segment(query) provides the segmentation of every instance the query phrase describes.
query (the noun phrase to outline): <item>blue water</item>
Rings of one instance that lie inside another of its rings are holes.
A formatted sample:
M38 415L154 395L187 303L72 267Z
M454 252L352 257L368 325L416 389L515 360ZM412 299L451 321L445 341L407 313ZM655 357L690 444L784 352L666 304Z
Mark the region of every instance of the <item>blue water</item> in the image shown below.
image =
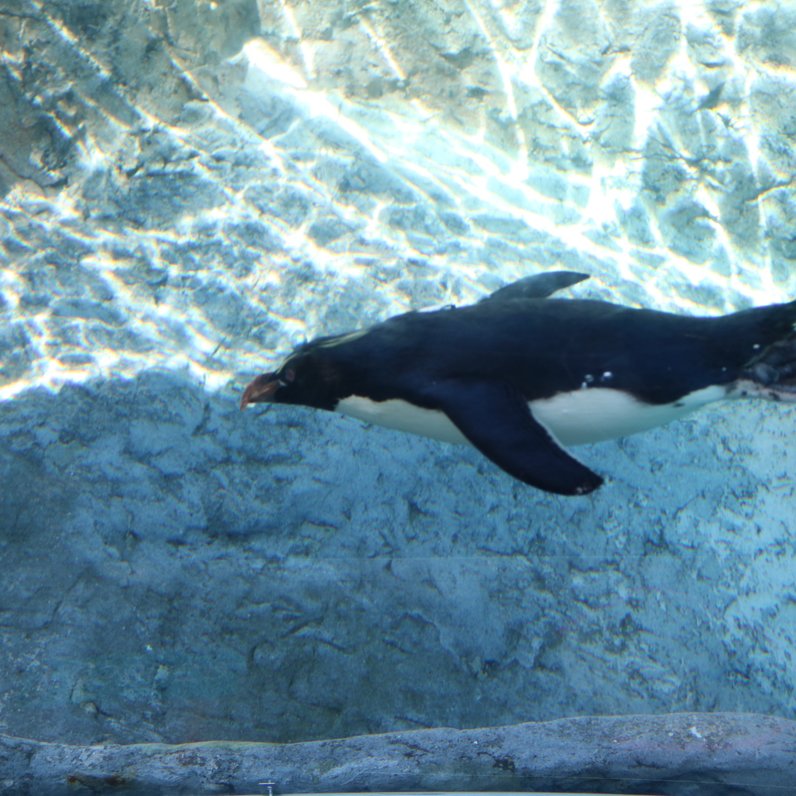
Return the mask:
M429 3L318 10L290 3L183 8L141 3L140 13L110 2L98 15L36 8L27 28L11 19L3 63L0 158L0 565L0 684L1 733L75 742L227 738L283 741L432 726L474 727L579 715L722 710L796 716L792 651L796 640L793 409L752 403L712 408L665 429L584 449L583 460L610 479L592 498L564 499L527 489L472 452L298 408L236 410L241 388L305 339L348 331L412 308L469 303L522 275L563 268L592 275L571 294L686 313L716 314L796 296L793 112L796 95L796 16L790 6L764 2L727 10L715 3L621 9L619 3L496 4L472 0L448 17ZM123 47L109 33L128 30Z

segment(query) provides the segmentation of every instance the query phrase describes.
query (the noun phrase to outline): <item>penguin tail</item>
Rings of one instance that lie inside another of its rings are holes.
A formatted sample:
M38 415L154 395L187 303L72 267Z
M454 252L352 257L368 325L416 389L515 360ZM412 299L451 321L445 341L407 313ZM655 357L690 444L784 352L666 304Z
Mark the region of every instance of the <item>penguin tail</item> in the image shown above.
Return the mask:
M796 402L796 301L770 308L776 312L779 327L786 326L779 338L761 349L759 353L747 362L742 371L738 386L742 394L777 401Z

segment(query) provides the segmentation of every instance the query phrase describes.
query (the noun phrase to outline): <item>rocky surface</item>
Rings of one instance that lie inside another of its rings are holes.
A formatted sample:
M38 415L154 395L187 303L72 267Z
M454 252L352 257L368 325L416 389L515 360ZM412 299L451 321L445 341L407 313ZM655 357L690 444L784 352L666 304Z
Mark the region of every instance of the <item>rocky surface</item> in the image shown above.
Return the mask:
M584 450L584 459L612 481L592 498L563 500L515 484L474 453L302 410L236 411L240 386L304 337L342 331L411 307L466 301L528 272L566 266L594 274L578 294L695 312L714 312L796 295L793 115L793 10L772 2L641 3L585 0L445 3L150 2L0 0L0 727L7 734L70 743L209 740L293 741L433 726L471 727L599 713L737 710L795 716L794 672L793 409L739 405L711 410L667 429Z
M465 731L438 729L284 745L225 743L178 745L157 744L83 747L40 743L0 735L0 784L21 795L53 796L103 792L128 794L225 793L267 794L378 791L506 791L670 794L674 796L772 796L792 792L792 772L796 762L796 727L793 722L763 716L720 714L693 714L588 718Z
M291 741L436 725L472 727L577 714L729 710L795 714L792 532L788 523L796 459L791 440L793 410L763 419L754 406L718 408L636 438L581 450L585 461L611 480L590 498L565 499L528 490L473 452L302 409L239 413L236 394L208 393L184 376L165 371L122 380L29 392L0 405L0 509L4 530L0 545L0 721L6 733L69 743L225 739Z

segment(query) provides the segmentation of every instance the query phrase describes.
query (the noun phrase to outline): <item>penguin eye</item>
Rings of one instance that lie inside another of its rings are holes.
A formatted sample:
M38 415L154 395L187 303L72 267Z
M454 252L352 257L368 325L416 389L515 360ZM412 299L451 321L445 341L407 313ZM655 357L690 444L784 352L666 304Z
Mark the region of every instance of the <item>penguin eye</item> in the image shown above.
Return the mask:
M283 367L276 375L279 387L283 388L288 386L296 380L296 370L292 367Z

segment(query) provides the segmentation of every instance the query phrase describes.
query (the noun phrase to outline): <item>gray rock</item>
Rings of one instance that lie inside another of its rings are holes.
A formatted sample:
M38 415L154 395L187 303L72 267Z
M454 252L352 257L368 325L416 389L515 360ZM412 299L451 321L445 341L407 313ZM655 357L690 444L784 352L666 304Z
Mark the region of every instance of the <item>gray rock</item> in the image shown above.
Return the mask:
M796 763L796 731L792 722L762 716L719 713L590 718L464 731L437 729L287 745L223 743L82 746L50 744L0 735L0 788L9 793L54 796L79 792L136 794L161 793L321 793L397 791L585 791L623 793L699 794L703 796L773 796L790 789L792 768Z
M712 218L704 206L691 199L683 199L675 204L662 215L660 227L669 247L678 254L686 256L689 260L699 263L705 262L712 255L715 239L715 232L712 225L717 220Z
M209 739L289 741L439 724L466 726L632 710L780 709L794 697L787 688L763 684L788 681L788 644L770 648L753 675L737 672L772 619L754 614L763 592L774 609L787 595L787 567L772 581L771 561L783 532L774 519L782 507L760 503L775 472L796 465L788 448L768 454L734 429L758 422L753 410L705 414L681 425L583 454L614 480L590 505L533 493L506 477L473 452L365 427L351 420L286 407L239 414L234 399L210 394L170 372L150 372L137 379L63 388L57 396L37 390L0 405L3 480L0 603L2 634L0 720L6 733L70 742ZM733 557L717 567L728 525L739 517ZM739 571L753 579L758 557L761 582L738 594ZM745 530L755 504L760 536ZM716 452L731 444L736 462ZM407 284L423 285L420 270Z
M709 0L706 4L707 9L720 25L722 32L726 35L733 35L736 30L737 15L739 10L743 9L743 0Z
M660 76L679 45L681 30L681 22L675 5L666 1L653 6L644 4L638 7L635 15L634 26L638 37L634 43L632 55L632 72L640 81L652 83Z
M634 96L634 91L632 83L626 75L617 75L603 87L603 100L600 104L596 118L596 123L599 129L598 136L599 143L607 152L616 153L629 150L631 147L635 121Z
M786 4L778 7L763 7L749 10L743 14L738 31L738 44L741 52L751 50L757 58L764 62L779 66L796 66L796 9Z
M558 6L550 27L545 33L541 43L536 72L543 86L550 91L560 105L575 116L580 125L593 121L595 107L599 97L598 89L606 72L610 66L610 59L607 55L611 44L610 38L602 23L597 4L592 0L564 0Z

